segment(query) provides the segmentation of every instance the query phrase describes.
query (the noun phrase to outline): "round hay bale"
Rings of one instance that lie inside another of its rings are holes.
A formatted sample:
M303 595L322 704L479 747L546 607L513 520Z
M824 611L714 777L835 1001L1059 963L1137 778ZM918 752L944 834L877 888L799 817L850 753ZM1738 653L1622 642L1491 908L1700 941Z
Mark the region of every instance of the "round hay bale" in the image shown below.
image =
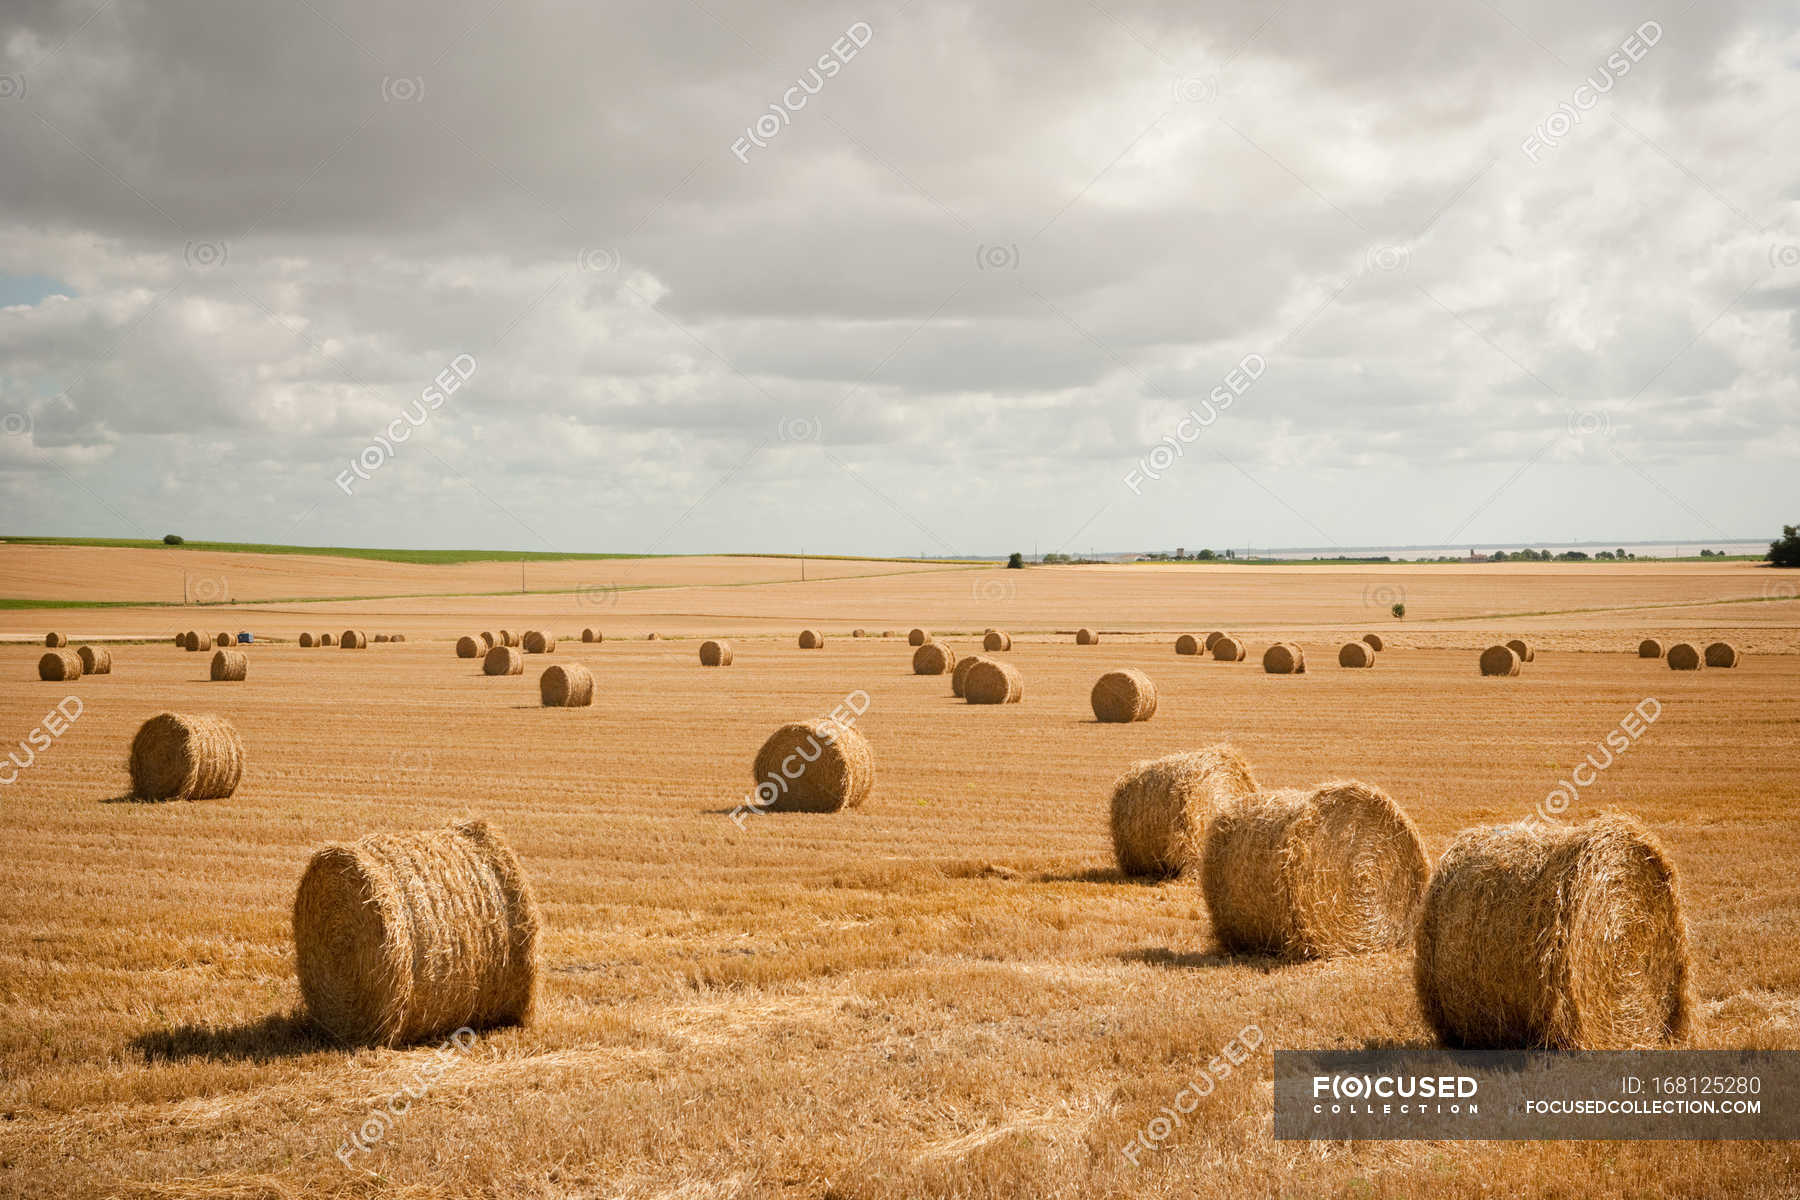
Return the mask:
M484 658L483 667L484 675L497 676L522 675L524 656L518 648L504 645L497 645L488 651Z
M294 899L293 924L298 980L310 1016L326 1033L348 1043L399 1046L460 1029L530 1022L537 997L539 911L518 860L497 831L478 820L424 833L371 835L352 844L328 846L313 854Z
M233 644L233 640L230 634L226 632L218 632L212 639L212 645L217 648L229 647Z
M1646 659L1660 659L1663 655L1665 649L1659 640L1651 638L1646 638L1639 643L1638 650L1638 657Z
M718 640L707 640L702 643L699 650L700 663L704 667L719 667L730 666L733 661L733 650L730 642Z
M1411 819L1380 789L1355 781L1339 781L1307 788L1263 793L1217 813L1206 835L1202 866L1203 888L1219 942L1230 951L1272 954L1289 959L1330 957L1391 949L1408 938L1431 872L1423 844Z
M368 643L366 633L359 630L345 630L339 637L338 648L362 650L366 648Z
M236 650L221 649L215 651L210 663L210 680L215 681L244 681L247 675L248 655Z
M653 641L663 640L662 635L658 632L651 632L647 635L646 640Z
M1305 663L1303 651L1297 644L1286 642L1279 642L1270 646L1265 652L1262 661L1265 672L1272 674L1296 674L1305 673Z
M505 629L500 629L497 634L496 644L516 647L520 645L520 635Z
M66 647L67 643L67 636L59 632L51 632L46 634L44 641L45 647L53 649Z
M298 644L300 648L313 648L316 640L311 632L302 632L298 638Z
M983 644L984 651L993 652L1010 651L1012 639L1009 634L1001 631L989 631L984 635Z
M897 636L897 632L893 630L884 630L879 636L886 638L891 638Z
M968 672L977 664L988 660L979 655L970 655L957 659L951 672L952 693L954 697L963 698L965 694L964 689Z
M1521 663L1528 663L1535 660L1535 651L1523 639L1509 639L1506 644L1518 657Z
M1372 668L1375 661L1375 651L1366 642L1358 640L1345 643L1340 649L1337 659L1341 668Z
M108 649L83 645L76 651L81 662L83 675L112 674L112 658Z
M185 649L185 643L186 637L185 633L177 632L174 636L174 645L178 648Z
M1704 659L1699 649L1692 644L1683 642L1672 645L1667 654L1667 662L1671 669L1684 671L1701 669L1704 664Z
M456 656L460 659L472 659L483 656L484 652L482 641L476 637L466 635L459 638L455 646Z
M826 719L784 724L771 734L756 754L753 769L758 806L767 811L834 812L861 805L871 792L875 781L875 760L867 739L854 728Z
M403 643L407 640L406 635L399 633L390 635L390 642Z
M1127 668L1108 672L1097 680L1090 693L1090 701L1096 720L1103 723L1130 723L1150 720L1156 711L1158 696L1156 687L1148 675L1140 670Z
M72 681L80 678L83 673L82 659L75 652L64 650L51 650L46 652L39 658L38 669L40 681Z
M1218 811L1253 796L1259 787L1249 766L1231 745L1218 744L1202 749L1134 763L1115 783L1111 795L1111 834L1119 869L1128 876L1172 877L1200 865L1207 825Z
M1227 635L1220 631L1210 631L1205 636L1202 643L1202 653L1210 654L1214 648L1217 641Z
M1193 634L1182 634L1175 640L1175 652L1179 655L1193 656L1201 653L1202 639Z
M1483 651L1479 659L1480 671L1483 676L1517 676L1520 672L1520 660L1518 655L1509 645L1493 645Z
M330 633L325 633L320 635L318 644L322 647L332 647L336 645L336 639L334 634Z
M1018 703L1022 698L1022 676L1016 667L999 660L983 658L970 668L963 681L963 696L968 704L995 704Z
M943 643L933 641L919 647L913 653L912 664L913 672L917 675L941 675L952 670L956 665L957 657L952 649Z
M909 631L907 636L909 645L915 647L922 646L931 640L931 635L924 629L915 627Z
M386 643L391 640L389 635L382 633L377 633L372 636L370 640L377 644Z
M1737 649L1730 643L1720 641L1709 644L1705 649L1704 658L1707 667L1716 668L1731 668L1737 666L1741 657Z
M212 641L210 637L196 630L191 630L183 635L183 647L190 652L196 652L212 648Z
M1099 643L1099 635L1093 630L1086 628L1082 628L1077 631L1075 639L1077 645L1094 645Z
M204 800L230 797L240 782L245 764L245 751L235 728L224 718L212 715L190 715L165 712L146 721L135 734L128 758L133 797L145 800Z
M1606 1050L1655 1047L1685 1040L1691 1024L1688 936L1676 870L1653 833L1628 816L1610 813L1582 826L1552 826L1540 822L1465 831L1447 849L1426 893L1415 942L1415 986L1423 1016L1445 1045L1478 1049Z
M1374 651L1380 652L1385 648L1383 640L1378 634L1370 633L1362 636L1360 640L1368 646Z
M596 641L596 632L591 628L583 628L581 635L581 641L584 643L592 643Z
M855 628L850 635L854 638L863 638L867 636L866 631L862 628Z
M535 654L552 653L556 650L557 640L553 634L535 630L525 632L522 639L522 649L527 653Z
M495 634L491 632L484 631L479 634L482 645L482 652L484 656L487 651L492 649L496 644L500 644Z
M822 648L824 644L824 638L817 630L807 629L799 633L798 641L799 649L815 649Z
M546 669L540 676L540 693L542 706L569 707L582 707L591 705L594 691L594 679L588 668L579 664L557 664Z
M1242 641L1229 635L1222 634L1212 642L1211 651L1213 657L1216 661L1235 662L1244 661L1247 656L1247 648Z

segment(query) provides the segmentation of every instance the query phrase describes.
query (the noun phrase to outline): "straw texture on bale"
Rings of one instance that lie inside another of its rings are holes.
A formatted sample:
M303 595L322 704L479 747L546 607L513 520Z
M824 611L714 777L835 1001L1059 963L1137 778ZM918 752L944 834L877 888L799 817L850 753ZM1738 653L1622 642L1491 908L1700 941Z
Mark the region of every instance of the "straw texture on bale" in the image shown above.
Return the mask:
M1385 649L1383 640L1378 634L1370 633L1362 636L1361 640L1373 650L1378 652Z
M973 704L994 704L1017 703L1022 699L1022 676L1015 666L999 660L981 658L964 677L963 696L966 702Z
M471 821L424 833L371 835L351 844L329 846L312 855L294 900L293 926L299 986L312 1019L331 1036L349 1043L400 1046L461 1029L530 1022L538 993L540 915L529 883L513 851L486 822Z
M1683 642L1672 645L1667 654L1667 662L1671 669L1684 671L1700 669L1704 664L1704 659L1699 649L1692 644Z
M184 649L191 652L196 652L202 649L211 647L210 639L197 631L191 630L181 635L181 644Z
M228 647L233 644L233 639L229 633L225 632L218 632L213 639L213 645L218 648Z
M989 631L984 635L983 644L984 651L993 652L1010 651L1012 641L1010 634L1000 631Z
M315 639L313 634L309 632L302 632L298 638L298 644L300 648L312 648L315 644Z
M1321 958L1391 949L1406 942L1431 873L1422 841L1411 819L1380 789L1350 780L1306 788L1262 793L1217 813L1206 833L1201 883L1220 944L1230 951L1273 954L1288 959Z
M958 659L951 671L952 695L959 698L964 697L964 689L968 672L977 664L988 660L979 655L970 655Z
M875 759L867 739L852 727L825 719L784 724L770 735L754 757L753 772L758 806L767 811L808 812L834 812L861 805L872 791L875 780Z
M1205 637L1202 646L1203 653L1211 653L1217 641L1227 635L1220 631L1209 631Z
M111 674L112 670L112 658L108 649L83 645L76 651L82 665L82 674L87 675Z
M320 647L330 647L335 646L336 642L335 634L329 633L320 634L319 643Z
M523 655L518 648L504 645L496 645L484 655L483 669L485 675L492 676L520 675L523 671Z
M1535 650L1521 639L1511 639L1506 642L1507 647L1512 649L1522 663L1528 663L1535 660Z
M1149 720L1156 712L1158 696L1154 682L1141 670L1127 668L1108 672L1098 679L1091 690L1090 701L1096 720L1103 723L1129 723Z
M52 649L65 647L67 644L67 636L58 632L51 632L45 635L44 646Z
M594 679L588 668L579 664L557 664L546 669L540 676L540 696L542 706L569 707L591 706L594 692Z
M1218 661L1235 662L1244 661L1247 656L1247 648L1241 640L1229 635L1220 635L1213 643L1211 651L1213 658Z
M520 645L521 638L519 634L502 629L497 632L497 645L512 646L516 647Z
M1647 1048L1685 1041L1691 1024L1688 936L1676 870L1653 834L1629 816L1610 814L1576 828L1533 823L1465 831L1445 850L1424 902L1415 943L1415 986L1424 1018L1446 1045L1465 1048L1585 1050Z
M916 647L925 644L932 639L930 633L922 628L913 628L907 633L908 645Z
M1175 652L1179 655L1196 655L1201 653L1203 643L1201 639L1191 634L1182 634L1175 641Z
M1709 644L1706 648L1704 655L1706 666L1716 668L1729 668L1737 666L1740 660L1740 655L1734 645L1720 641Z
M1077 645L1094 645L1099 643L1099 635L1093 630L1086 628L1082 628L1077 631L1075 640Z
M807 629L801 632L798 637L798 646L802 649L814 649L821 648L824 643L823 637L817 630Z
M215 651L210 663L210 677L212 681L243 681L247 678L248 660L247 654L235 650L221 649Z
M484 631L479 634L482 644L482 653L484 654L489 650L499 643L495 633Z
M482 656L484 652L481 640L475 637L465 635L459 638L455 647L456 657L463 659L473 659Z
M1662 643L1656 639L1647 638L1640 642L1638 648L1638 657L1648 659L1658 659L1663 656L1664 650Z
M74 652L63 650L48 650L40 657L38 665L39 676L41 681L68 681L79 679L83 673L83 665L80 656Z
M584 643L594 643L597 639L596 631L591 628L583 628L581 635L581 641Z
M557 640L554 634L536 630L525 632L522 639L522 648L525 652L534 654L551 653L556 650Z
M1479 661L1480 671L1483 676L1517 676L1520 672L1520 660L1518 655L1509 645L1492 645L1482 652Z
M1294 674L1305 673L1305 662L1303 650L1295 643L1279 642L1270 646L1263 656L1263 667L1266 673L1277 674Z
M1339 650L1338 659L1340 667L1351 668L1371 668L1375 661L1375 651L1365 642L1359 640L1345 643Z
M700 645L699 654L701 665L707 667L717 667L730 666L733 661L733 650L729 641L707 640Z
M147 720L134 735L128 763L134 797L145 800L203 800L229 797L240 782L245 764L245 751L235 728L224 718L212 715L189 715L166 712Z
M1218 744L1202 749L1134 763L1115 783L1111 795L1111 834L1119 869L1128 876L1173 877L1200 865L1207 825L1219 810L1256 794L1257 784L1250 767L1231 745Z
M913 672L918 675L940 675L952 670L957 662L957 657L951 648L941 642L931 641L917 648L913 654L912 663Z
M348 649L365 649L368 643L366 633L359 630L345 630L339 637L339 648Z

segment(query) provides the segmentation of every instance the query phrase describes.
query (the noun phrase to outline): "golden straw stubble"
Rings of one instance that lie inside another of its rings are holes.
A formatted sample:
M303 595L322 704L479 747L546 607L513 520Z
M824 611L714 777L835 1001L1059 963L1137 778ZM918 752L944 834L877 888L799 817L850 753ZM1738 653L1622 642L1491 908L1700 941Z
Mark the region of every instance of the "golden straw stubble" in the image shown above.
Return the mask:
M128 762L133 796L143 800L204 800L230 797L240 782L245 765L245 751L238 733L227 719L214 715L165 712L145 721L133 739Z
M825 813L860 806L872 792L875 780L874 751L865 737L853 727L828 719L786 723L773 732L756 753L753 768L758 806L766 811Z
M325 847L313 855L296 892L293 915L297 975L309 1015L327 1034L347 1043L400 1046L458 1030L530 1022L538 996L540 915L533 893L516 856L499 834L483 821L462 821L432 832L369 835L355 842Z

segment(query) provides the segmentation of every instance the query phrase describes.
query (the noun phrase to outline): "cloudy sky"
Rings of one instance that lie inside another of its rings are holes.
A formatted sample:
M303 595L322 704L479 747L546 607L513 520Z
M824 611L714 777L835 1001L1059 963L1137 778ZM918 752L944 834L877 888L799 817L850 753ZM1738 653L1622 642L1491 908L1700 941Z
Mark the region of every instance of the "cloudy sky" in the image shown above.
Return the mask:
M1772 536L1800 511L1800 15L1783 3L1442 0L1133 3L1125 0L551 3L364 4L359 0L5 0L0 28L0 532L581 551L926 553Z

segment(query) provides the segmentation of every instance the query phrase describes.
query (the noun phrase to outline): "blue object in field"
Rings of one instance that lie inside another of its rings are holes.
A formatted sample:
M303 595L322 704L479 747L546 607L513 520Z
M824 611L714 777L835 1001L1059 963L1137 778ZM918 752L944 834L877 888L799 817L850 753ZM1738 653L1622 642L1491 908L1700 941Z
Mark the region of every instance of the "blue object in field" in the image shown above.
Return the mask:
M251 633L244 631L240 631L237 635L237 640L240 644L247 643L251 643L253 640Z

